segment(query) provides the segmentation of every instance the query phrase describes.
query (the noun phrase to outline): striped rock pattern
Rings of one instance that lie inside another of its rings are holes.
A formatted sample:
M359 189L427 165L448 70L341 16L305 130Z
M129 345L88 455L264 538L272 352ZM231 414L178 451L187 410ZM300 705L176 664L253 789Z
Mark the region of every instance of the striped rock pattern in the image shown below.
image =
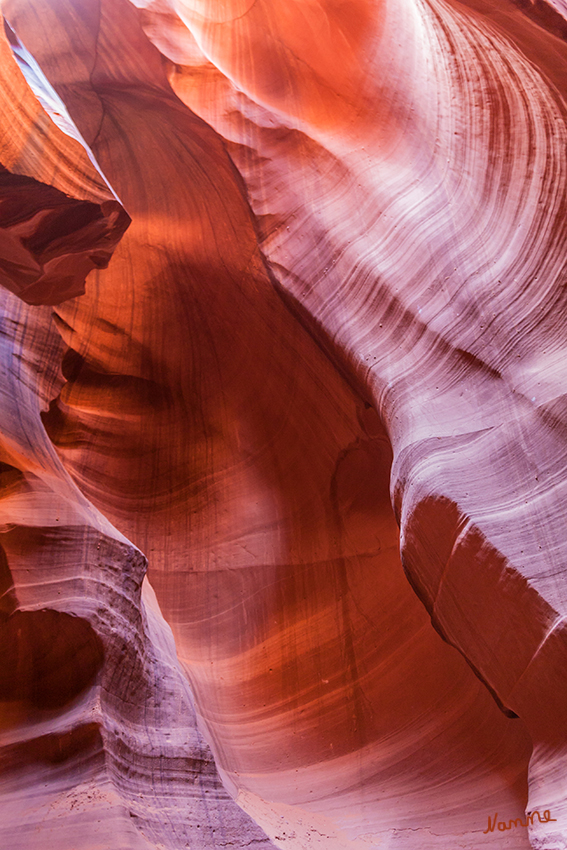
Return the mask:
M75 688L40 672L48 695L39 707L29 673L14 673L7 724L14 742L43 740L36 728L82 730L63 766L51 771L57 794L72 787L116 795L62 817L52 803L48 814L10 778L6 789L10 812L29 803L35 808L22 818L45 840L107 808L118 824L135 797L123 846L220 846L253 841L283 847L333 850L500 847L516 850L567 848L566 498L567 97L566 5L561 0L3 0L21 70L61 130L50 125L30 94L27 139L48 136L25 171L17 153L4 166L91 206L83 227L52 228L53 244L0 271L10 280L6 364L11 352L26 374L6 368L5 629L21 645L6 669L37 669L35 638L53 633L57 667L76 665ZM187 810L196 812L195 766L184 767L183 738L190 752L207 753L196 724L208 741L225 788L252 820L246 818L221 788L207 757L212 802L207 809L224 824L223 836L201 837ZM50 262L69 263L81 280L68 281L58 295ZM44 213L39 222L64 213L50 193L32 195ZM112 847L87 827L80 848ZM173 635L179 661L147 580L140 598L147 557L148 578ZM17 761L44 787L24 756L6 749L9 766ZM6 239L21 239L20 221L6 220ZM61 150L53 178L45 151ZM53 493L65 493L65 525ZM41 612L45 625L20 618ZM67 661L65 646L83 647Z
M76 366L64 337L69 329L51 306L83 291L86 272L106 264L130 219L104 179L76 126L12 32L10 38L44 105L54 113L62 132L39 104L16 65L7 40L0 42L0 94L5 122L1 135L0 214L1 273L0 368L1 374L0 519L0 846L12 850L103 850L152 850L158 848L272 847L270 840L235 804L220 782L210 750L199 731L193 698L178 661L173 638L145 576L148 559L85 498L64 469L45 428L51 404Z

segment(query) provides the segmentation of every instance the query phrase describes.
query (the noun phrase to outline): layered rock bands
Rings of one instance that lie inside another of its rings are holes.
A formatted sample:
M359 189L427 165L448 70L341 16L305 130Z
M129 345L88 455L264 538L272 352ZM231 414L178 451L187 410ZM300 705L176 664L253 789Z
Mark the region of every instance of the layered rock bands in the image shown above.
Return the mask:
M6 36L0 45L0 274L2 310L0 333L0 844L13 850L121 850L241 847L344 850L567 849L567 479L567 4L560 0L2 0Z

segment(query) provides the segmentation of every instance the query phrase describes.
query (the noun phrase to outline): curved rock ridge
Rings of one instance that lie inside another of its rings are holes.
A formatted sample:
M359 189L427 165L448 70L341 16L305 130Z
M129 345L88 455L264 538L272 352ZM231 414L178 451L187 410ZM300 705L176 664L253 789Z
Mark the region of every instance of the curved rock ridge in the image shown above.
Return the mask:
M163 55L151 46L127 2L11 2L3 4L11 25L43 70L132 219L107 271L93 273L86 295L56 307L55 322L68 349L61 360L65 384L54 392L41 418L63 464L84 495L149 558L150 577L193 690L196 707L227 788L279 846L340 848L529 846L527 829L487 830L487 817L522 818L527 804L527 764L531 748L522 703L501 686L499 665L521 664L545 619L529 595L510 632L510 647L500 645L517 605L515 575L474 506L506 503L496 486L489 501L472 480L468 502L460 492L473 475L498 478L498 448L513 445L525 399L507 386L501 357L527 340L505 320L507 293L473 277L479 250L504 278L523 244L517 229L527 199L537 207L540 174L561 191L558 146L543 147L551 109L561 132L562 104L513 45L475 13L409 3L252 5L156 5L142 10L140 21ZM448 604L438 610L430 599L463 527L472 541L464 588L447 585ZM505 114L508 96L525 124L541 130L532 156L522 128L511 140L509 124L492 126L491 109ZM498 319L487 342L478 326L481 307L492 298ZM534 842L562 829L558 819L531 827ZM390 481L401 526L406 573L425 604L413 593L402 566ZM536 94L525 104L517 83L525 73ZM535 804L559 813L557 793ZM329 34L327 55L315 37L324 23ZM476 577L500 616L484 603ZM461 605L455 626L445 611ZM533 183L521 191L529 162ZM554 210L541 209L543 231ZM502 44L510 50L509 64L501 62ZM523 627L525 613L533 619L533 633ZM559 260L550 252L546 276Z
M1 41L2 98L12 125L4 127L0 148L9 170L1 173L2 274L0 334L0 846L14 850L111 850L133 850L273 846L256 824L237 807L220 782L209 747L198 730L192 695L176 656L174 641L146 577L147 558L83 496L63 467L41 420L66 380L62 373L73 365L50 306L29 306L30 289L22 290L31 256L41 259L48 272L37 282L33 300L65 300L69 293L66 262L75 282L106 264L129 220L67 115L62 123L72 134L64 134L38 105L5 44Z
M259 229L260 246L286 300L380 413L394 450L391 491L401 529L402 556L407 576L443 637L459 649L502 706L525 721L535 746L530 766L530 809L546 806L556 820L529 827L533 847L567 847L566 749L565 586L564 474L566 167L566 50L559 19L541 2L528 18L516 2L414 2L281 4L281 14L260 1L241 15L238 6L224 3L222 19L208 4L179 0L168 19L162 3L142 3L147 32L172 60L170 82L183 100L221 133L244 180ZM179 37L181 21L195 41L182 57L188 39ZM334 49L324 56L320 32Z
M94 268L103 268L108 264L112 251L128 224L128 218L123 209L116 201L107 201L100 205L68 197L57 190L28 177L13 174L0 166L0 283L27 303L55 305L83 293L86 275Z
M109 187L95 168L80 136L39 71L8 27L8 38L28 71L34 71L37 95L43 90L43 104L50 102L64 114L58 114L60 130L48 117L15 64L11 49L3 34L0 49L0 101L4 120L0 138L0 283L29 304L56 304L84 292L85 277L94 268L105 268L114 249L129 223L129 218Z

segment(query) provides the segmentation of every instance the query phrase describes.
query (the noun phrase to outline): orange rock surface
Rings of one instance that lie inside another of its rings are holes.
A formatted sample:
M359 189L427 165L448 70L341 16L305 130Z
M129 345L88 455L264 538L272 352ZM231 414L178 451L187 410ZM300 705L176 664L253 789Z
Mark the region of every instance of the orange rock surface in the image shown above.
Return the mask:
M2 827L8 847L71 850L248 846L340 850L503 847L512 850L567 849L567 687L564 568L567 182L567 14L562 1L451 0L2 0L8 35L0 56L5 127L0 143L0 230L2 442L1 635Z

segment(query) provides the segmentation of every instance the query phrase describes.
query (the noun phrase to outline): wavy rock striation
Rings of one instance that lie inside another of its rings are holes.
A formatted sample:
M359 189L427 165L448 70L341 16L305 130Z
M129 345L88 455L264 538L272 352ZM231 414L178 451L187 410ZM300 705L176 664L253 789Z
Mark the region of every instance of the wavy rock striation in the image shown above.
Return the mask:
M14 850L144 849L273 846L259 828L236 806L220 783L211 753L198 730L193 698L176 657L173 639L145 577L147 558L90 504L64 470L44 427L51 400L59 395L71 359L51 308L23 302L57 304L82 290L86 271L104 266L130 220L91 159L68 115L58 115L70 135L65 135L40 108L16 66L5 41L0 46L2 85L13 120L0 141L5 169L1 176L2 272L0 347L2 434L0 448L0 846ZM44 104L55 97L46 87Z
M501 704L525 720L533 741L529 806L552 808L556 825L529 829L535 847L565 847L565 692L563 476L565 449L563 428L565 271L565 48L551 15L528 18L511 3L354 3L348 9L333 4L293 5L279 18L260 2L242 14L229 3L221 20L207 4L180 2L174 8L202 53L187 51L171 23L172 85L182 98L222 133L244 179L259 228L261 248L288 299L381 414L394 450L391 490L400 526L405 572L440 633L461 652ZM334 50L326 62L317 32L324 26ZM145 4L151 37L154 4ZM334 98L343 99L343 113L334 109ZM363 21L372 7L371 26ZM252 61L239 61L246 50Z
M7 222L7 358L14 351L23 372L6 371L6 505L3 624L9 650L0 691L8 708L7 797L11 813L34 800L23 821L65 849L75 823L90 823L83 847L110 846L110 830L122 829L124 846L222 846L236 841L290 848L561 848L567 848L565 576L565 263L567 187L567 46L563 40L564 4L477 0L286 0L135 0L3 0L16 57L40 100L70 136L54 128L27 89L29 139L46 132L58 170L36 152L27 170L5 167L47 186L7 181L7 199L22 184L37 207ZM221 788L196 727L198 717L227 790L270 837L264 838ZM196 762L205 763L212 804L202 803L191 788ZM205 811L225 832L199 838ZM60 225L70 204L88 204L70 227ZM29 237L25 227L49 234L46 256ZM44 633L59 635L48 657L40 653ZM179 656L147 584L141 555ZM31 776L43 790L25 802ZM26 307L14 295L56 307ZM62 189L60 179L75 180L81 191ZM18 846L32 846L29 829Z

